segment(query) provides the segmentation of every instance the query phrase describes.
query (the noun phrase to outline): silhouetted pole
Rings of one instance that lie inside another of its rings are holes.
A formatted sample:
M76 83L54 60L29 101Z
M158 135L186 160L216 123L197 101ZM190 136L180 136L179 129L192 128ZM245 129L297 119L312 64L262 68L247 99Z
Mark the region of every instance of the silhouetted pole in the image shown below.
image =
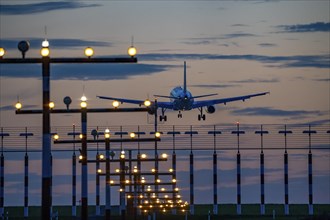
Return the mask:
M125 220L126 215L125 204L125 153L123 150L120 154L120 211L121 219L124 220Z
M311 136L312 134L316 134L316 132L315 130L311 130L311 125L309 125L309 130L307 130L303 131L304 134L308 134L309 136L309 145L308 162L308 173L309 191L309 215L313 215L313 181L312 164L312 160L311 143Z
M49 108L50 98L50 57L45 55L42 59L42 93L43 91L42 118L43 126L42 131L43 135L42 142L43 149L42 154L42 219L46 220L51 218L51 209L52 201L51 188L52 182L51 184L52 179L51 174L52 176L51 167L51 145L50 122L50 112Z
M213 139L214 146L213 159L213 214L216 215L218 214L218 200L217 179L217 160L216 143L216 136L217 134L221 134L221 131L216 131L216 127L214 124L214 129L213 131L209 131L208 134L212 134L214 138Z
M28 176L29 170L29 161L27 151L27 141L29 136L33 136L33 133L28 133L27 130L27 126L25 129L25 133L20 133L20 137L21 136L25 137L25 149L24 166L24 217L25 219L28 218L28 200L29 202L28 194L29 180Z
M168 132L167 134L171 134L173 137L173 142L172 159L172 173L173 171L172 179L176 179L176 160L175 143L175 135L179 135L180 133L179 131L175 131L175 127L173 124L173 130L172 132ZM172 200L175 201L176 197L175 198L176 193L175 195L176 181L172 186L172 192L173 190L172 196ZM173 215L176 214L176 209L174 208L173 207L172 212Z
M106 220L110 220L111 212L111 197L110 178L110 138L109 140L110 136L111 135L107 136L106 137L107 133L109 134L108 130L106 130L105 135L105 141L106 159L106 197L106 201L105 214L105 218Z
M96 161L96 174L97 172L96 179L96 189L95 187L96 193L96 203L95 212L96 216L99 216L100 214L100 176L98 174L100 168L100 164L99 160L100 160L99 148L99 144L98 142L95 144L97 144ZM95 141L97 139L98 141L99 136L98 127L97 128L92 130L91 134L93 135Z
M236 134L237 136L237 210L236 210L238 215L241 215L241 165L240 148L240 144L239 140L240 134L245 134L245 132L239 130L239 124L237 121L237 129L236 131L232 131L232 134Z
M49 198L51 198L50 202L51 200L51 205L50 209L51 213L51 219L53 215L52 197L53 187L52 179L53 181L53 168L52 170L53 166L53 157L51 152L50 157L50 164L51 176L50 180L51 178L50 185L51 197Z
M285 215L289 215L289 196L288 179L288 161L287 144L287 134L292 134L292 131L287 130L286 125L285 126L284 130L279 131L279 134L284 134L285 141L285 145L284 162L284 176L285 194L284 198L285 200L285 205L284 209Z
M263 125L261 125L261 130L259 131L255 131L255 134L260 134L261 138L261 145L260 162L260 196L261 194L260 203L260 214L263 215L265 214L265 202L264 179L264 161L263 144L263 135L269 133L268 131L264 131L263 129Z
M1 134L0 132L1 140L1 148L0 165L0 217L3 218L4 216L4 163L3 146L3 140L5 136L9 136L9 133L3 133L3 128L1 128Z
M87 156L87 110L85 105L85 107L81 106L81 133L82 137L81 142L81 157L82 155L81 163L81 184L82 182L81 189L81 219L83 220L87 220L88 218L88 177Z
M156 140L155 143L155 169L154 182L155 184L154 189L157 193L159 189L157 182L158 178L159 180L159 176L158 174L159 170L158 153L158 144ZM155 99L155 104L156 108L155 115L154 121L155 119L154 129L155 135L157 131L158 133L158 106L157 99ZM158 198L158 193L156 195Z
M136 173L140 172L137 168L137 166L134 166L133 175L134 190L133 197L133 210L134 220L137 220L138 211L137 210L138 204L138 200L137 196L138 198L137 184L139 184L137 176L138 174Z
M190 214L193 215L194 215L194 156L192 150L192 144L193 146L192 138L193 134L198 134L198 132L196 131L192 131L192 126L190 126L190 131L186 131L185 134L189 134L190 136L190 150L191 148L190 155L190 205Z
M73 142L73 146L72 163L72 209L72 213L71 213L73 217L75 217L77 212L76 211L76 160L75 147L75 143ZM75 132L75 126L73 123L73 132L70 132L67 134L73 136L73 141L76 141L75 140L76 135L80 136L78 135L80 134L79 132Z

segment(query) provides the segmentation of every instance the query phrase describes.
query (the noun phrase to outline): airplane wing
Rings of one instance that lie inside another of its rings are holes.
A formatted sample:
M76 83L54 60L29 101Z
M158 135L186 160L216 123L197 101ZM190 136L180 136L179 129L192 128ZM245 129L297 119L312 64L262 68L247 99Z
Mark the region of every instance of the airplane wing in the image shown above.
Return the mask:
M146 100L127 99L115 97L99 96L97 96L98 98L103 99L117 101L123 103L127 103L140 105L144 105L144 101ZM157 104L159 108L172 109L173 109L173 104L170 102L162 102L158 101ZM150 101L153 103L155 102Z
M201 107L214 105L217 104L225 104L229 102L237 101L241 100L244 101L253 97L267 95L265 94L269 94L269 92L266 92L262 93L252 94L248 95L235 97L226 98L218 99L209 100L195 101L192 107L193 108L197 108Z
M139 100L131 99L127 99L115 97L98 96L97 96L98 98L103 99L111 100L116 101L123 103L129 103L134 104L143 105L145 100Z

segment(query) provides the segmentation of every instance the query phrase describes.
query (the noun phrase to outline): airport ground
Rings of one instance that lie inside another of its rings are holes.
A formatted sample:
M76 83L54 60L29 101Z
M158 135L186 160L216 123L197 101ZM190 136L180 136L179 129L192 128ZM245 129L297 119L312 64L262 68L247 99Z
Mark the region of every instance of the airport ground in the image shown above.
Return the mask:
M266 213L262 217L260 214L260 209L258 204L246 204L242 205L242 215L236 215L236 204L221 204L219 207L219 215L212 215L212 205L195 205L195 215L187 215L184 213L178 213L177 215L173 215L170 213L157 213L156 220L163 220L171 219L176 220L221 220L231 219L242 220L274 220L272 219L281 220L330 220L330 204L314 204L314 216L308 216L308 206L300 204L290 204L290 215L286 216L284 214L284 206L281 204L266 204ZM53 211L58 213L58 218L54 218L52 219L67 220L79 220L80 207L77 207L77 217L71 217L71 206L54 206ZM23 214L23 207L6 207L4 212L8 214L8 219L19 220L24 219ZM34 206L29 207L29 220L36 220L40 219L40 207ZM89 209L90 220L99 220L104 219L104 216L97 217L93 215L95 212L95 206L91 206ZM142 215L137 217L126 215L125 220L148 220L148 215ZM113 207L113 215L111 216L111 220L123 220L123 218L118 215L118 207ZM101 211L103 214L104 207L102 207Z

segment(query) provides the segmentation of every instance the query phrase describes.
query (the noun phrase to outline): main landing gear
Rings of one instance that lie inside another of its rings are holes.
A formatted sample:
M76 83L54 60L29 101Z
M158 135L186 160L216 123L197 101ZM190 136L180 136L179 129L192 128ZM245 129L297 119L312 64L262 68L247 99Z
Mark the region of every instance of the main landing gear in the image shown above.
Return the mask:
M203 108L201 107L197 109L201 112L200 113L198 116L198 120L201 121L203 118L204 122L206 118L205 114L203 114Z
M164 121L162 120L167 121L167 116L165 114L166 109L162 108L161 111L162 109L162 115L160 115L159 119L160 117L160 121Z
M178 118L182 118L182 114L181 111L179 111Z

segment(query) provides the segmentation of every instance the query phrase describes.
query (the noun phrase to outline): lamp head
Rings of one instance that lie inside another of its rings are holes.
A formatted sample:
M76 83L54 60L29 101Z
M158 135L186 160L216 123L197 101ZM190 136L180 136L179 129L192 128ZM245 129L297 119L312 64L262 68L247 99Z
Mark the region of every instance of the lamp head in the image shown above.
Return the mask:
M22 104L18 101L15 105L15 107L18 111L19 110L22 108Z
M25 58L25 54L29 49L30 45L28 41L21 41L17 44L19 45L17 46L19 51L22 53L22 57L23 59Z
M41 56L44 57L48 57L50 53L50 51L48 47L43 47L40 52Z
M106 128L104 134L106 139L109 139L110 137L110 131L107 127L107 130Z
M55 142L56 141L59 139L59 135L58 134L54 134L53 139L54 137Z
M147 107L149 107L151 104L150 100L148 99L147 98L144 102L144 105Z
M131 132L130 134L130 138L132 138L132 139L136 137L134 136L136 136L134 132Z
M137 53L137 51L135 47L133 46L132 46L128 48L128 55L132 57L134 57Z
M87 57L90 58L93 56L94 52L92 48L91 47L87 47L84 52Z
M0 47L0 59L4 56L6 52L4 48Z
M46 48L47 47L48 49L49 45L49 42L46 38L42 43L42 47Z
M64 97L63 101L67 108L67 110L69 110L69 106L72 102L72 100L69 96L65 96L67 97Z
M94 129L91 131L91 134L94 138L95 141L97 134L98 136L98 133L96 129Z
M112 103L112 104L114 108L118 108L120 104L121 103L116 100L115 99Z
M49 104L49 108L52 109L55 107L54 101L53 103L52 100Z

